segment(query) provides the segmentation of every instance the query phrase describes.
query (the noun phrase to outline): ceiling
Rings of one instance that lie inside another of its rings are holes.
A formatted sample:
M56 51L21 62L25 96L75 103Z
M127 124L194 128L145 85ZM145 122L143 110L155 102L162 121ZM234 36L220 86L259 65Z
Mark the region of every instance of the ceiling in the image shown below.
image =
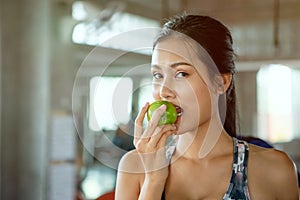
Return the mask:
M273 21L274 10L279 9L280 19L292 20L295 19L300 19L300 0L225 0L175 0L158 0L154 1L142 0L127 0L127 5L126 9L130 12L140 15L159 20L165 17L180 13L184 11L194 13L211 15L219 18L227 24L232 25L262 22L262 21L267 22Z
M98 8L103 9L113 3L118 3L122 4L122 10L126 12L157 20L162 23L167 18L175 14L179 14L185 11L189 13L209 15L220 20L228 26L232 32L235 43L235 49L241 60L246 60L251 59L260 60L277 58L284 59L294 59L300 57L300 0L210 0L134 0L118 1L104 0L100 1L95 0L91 0L90 3Z
M162 24L168 17L185 12L195 14L209 15L218 19L228 26L232 33L234 41L234 45L235 51L238 57L238 61L255 61L278 60L300 60L300 0L209 0L125 0L112 1L110 0L86 0L94 7L101 11L113 5L120 4L118 8L125 12L156 20Z

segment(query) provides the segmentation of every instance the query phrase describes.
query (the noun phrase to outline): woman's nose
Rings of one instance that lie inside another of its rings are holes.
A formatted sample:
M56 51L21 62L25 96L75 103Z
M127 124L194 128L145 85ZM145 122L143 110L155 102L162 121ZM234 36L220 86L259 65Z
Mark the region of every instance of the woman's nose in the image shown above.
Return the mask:
M168 100L176 97L175 91L168 85L164 84L162 84L160 88L160 98L164 100Z

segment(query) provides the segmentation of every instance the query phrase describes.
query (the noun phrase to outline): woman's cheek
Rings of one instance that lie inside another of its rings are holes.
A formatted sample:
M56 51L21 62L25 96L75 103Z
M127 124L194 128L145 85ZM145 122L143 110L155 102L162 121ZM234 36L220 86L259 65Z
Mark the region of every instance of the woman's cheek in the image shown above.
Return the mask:
M199 126L200 117L200 113L197 109L190 107L191 108L186 108L186 110L184 110L184 114L182 115L178 125L178 129L177 134L179 135L188 132L192 132L197 131L197 130Z
M153 96L158 94L160 86L157 82L156 80L152 80L152 86L151 84L152 88L152 92Z
M155 100L160 100L160 90L159 86L154 86L153 84L152 89L152 95Z
M184 110L183 114L180 121L180 125L178 133L183 133L189 131L193 131L198 128L200 119L200 105L196 94L191 86L190 85L183 88L177 88L177 90L179 98L180 103Z

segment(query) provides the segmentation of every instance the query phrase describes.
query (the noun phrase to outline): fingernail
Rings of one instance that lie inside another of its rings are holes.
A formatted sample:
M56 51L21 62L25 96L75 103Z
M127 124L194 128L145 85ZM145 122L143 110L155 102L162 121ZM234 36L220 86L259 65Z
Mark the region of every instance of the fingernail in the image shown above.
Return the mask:
M166 104L165 106L164 104L159 107L159 108L161 111L165 111L166 109Z
M146 102L143 107L144 108L148 108L149 104L150 103Z
M172 126L172 130L176 130L177 127L174 125Z

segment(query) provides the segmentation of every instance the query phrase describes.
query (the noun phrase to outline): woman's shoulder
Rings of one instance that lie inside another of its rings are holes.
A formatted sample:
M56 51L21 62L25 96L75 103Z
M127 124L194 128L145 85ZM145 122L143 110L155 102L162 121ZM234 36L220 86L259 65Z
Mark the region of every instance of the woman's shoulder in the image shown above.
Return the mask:
M119 163L118 170L119 171L127 173L136 174L143 174L144 172L144 170L143 165L138 152L134 149L134 150L129 151L123 155Z
M136 150L132 150L123 155L119 163L118 169L118 173L116 185L115 199L138 199L141 184L144 178L144 174L142 173L138 173L141 167L139 166L142 164L138 154Z
M287 192L292 184L297 184L296 171L295 165L287 153L273 148L265 148L250 144L249 145L249 171L252 172L248 176L254 175L253 179L259 180L258 182L264 183L268 182L270 187L272 184L273 189L281 191L285 188Z
M286 152L285 154L285 152L272 148L265 148L250 144L249 145L249 155L251 160L256 163L259 163L260 166L263 167L269 168L269 171L276 170L280 171L282 170L295 172L295 167L293 162Z
M288 155L288 154L282 151L278 150L274 148L266 148L250 144L249 145L249 153L251 154L251 158L260 162L268 165L268 164L272 165L275 164L275 169L276 167L280 168L284 167L289 168L291 167L294 168L294 166L293 162L289 156Z

